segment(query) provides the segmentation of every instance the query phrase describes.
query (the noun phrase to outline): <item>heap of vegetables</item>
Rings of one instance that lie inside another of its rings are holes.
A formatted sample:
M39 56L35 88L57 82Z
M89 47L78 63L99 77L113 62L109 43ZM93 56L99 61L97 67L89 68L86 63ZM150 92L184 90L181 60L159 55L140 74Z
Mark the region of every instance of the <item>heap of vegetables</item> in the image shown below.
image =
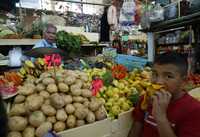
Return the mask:
M56 43L59 48L64 50L71 55L77 53L79 53L80 49L81 42L81 38L79 36L75 35L72 34L64 31L59 31L56 35Z
M18 95L14 98L14 102L9 113L9 121L8 123L10 131L9 133L9 137L36 137L43 137L46 132L52 130L56 132L60 132L64 130L80 126L98 121L106 118L106 113L103 107L102 107L104 102L98 100L94 97L92 97L92 93L90 90L90 84L88 76L84 72L68 70L61 70L56 72L56 79L53 71L45 72L41 74L39 78L33 79L28 79L24 82L23 86L20 86L18 90Z

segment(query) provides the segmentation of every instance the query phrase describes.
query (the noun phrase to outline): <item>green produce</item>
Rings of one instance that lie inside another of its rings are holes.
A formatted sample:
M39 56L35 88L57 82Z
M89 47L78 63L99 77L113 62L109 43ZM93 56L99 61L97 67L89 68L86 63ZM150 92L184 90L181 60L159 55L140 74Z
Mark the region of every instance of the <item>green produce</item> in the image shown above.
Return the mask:
M80 51L81 40L80 36L77 36L67 32L63 31L59 31L56 35L56 43L58 47L59 48L64 50L71 55L68 56L73 56L73 54L81 52Z

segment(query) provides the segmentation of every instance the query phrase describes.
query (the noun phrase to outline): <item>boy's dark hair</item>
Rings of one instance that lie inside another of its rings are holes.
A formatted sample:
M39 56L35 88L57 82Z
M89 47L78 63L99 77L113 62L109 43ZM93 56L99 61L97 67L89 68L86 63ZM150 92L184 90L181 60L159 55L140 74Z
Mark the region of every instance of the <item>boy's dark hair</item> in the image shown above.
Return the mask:
M188 68L188 64L186 55L181 54L173 52L166 52L168 53L164 53L159 55L155 58L155 60L154 64L158 64L160 65L171 64L177 66L177 69L178 67L180 73L182 76L186 76L187 74Z

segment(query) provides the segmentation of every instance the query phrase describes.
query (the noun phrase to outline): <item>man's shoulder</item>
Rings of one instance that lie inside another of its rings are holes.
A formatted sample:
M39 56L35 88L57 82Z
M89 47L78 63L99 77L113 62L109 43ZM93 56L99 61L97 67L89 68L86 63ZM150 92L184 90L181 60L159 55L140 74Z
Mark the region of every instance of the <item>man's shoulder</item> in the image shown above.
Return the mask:
M35 44L33 48L45 47L44 46L44 42L43 44L44 40L45 39L42 39L37 42Z

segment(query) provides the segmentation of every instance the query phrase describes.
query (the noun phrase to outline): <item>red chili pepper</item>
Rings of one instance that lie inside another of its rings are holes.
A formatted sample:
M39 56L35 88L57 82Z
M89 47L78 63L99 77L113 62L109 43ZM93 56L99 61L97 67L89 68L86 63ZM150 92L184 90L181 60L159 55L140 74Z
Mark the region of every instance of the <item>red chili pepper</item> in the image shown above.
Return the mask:
M125 66L118 64L120 65L113 66L112 70L112 74L114 78L118 79L122 79L126 77L127 73L127 68Z

